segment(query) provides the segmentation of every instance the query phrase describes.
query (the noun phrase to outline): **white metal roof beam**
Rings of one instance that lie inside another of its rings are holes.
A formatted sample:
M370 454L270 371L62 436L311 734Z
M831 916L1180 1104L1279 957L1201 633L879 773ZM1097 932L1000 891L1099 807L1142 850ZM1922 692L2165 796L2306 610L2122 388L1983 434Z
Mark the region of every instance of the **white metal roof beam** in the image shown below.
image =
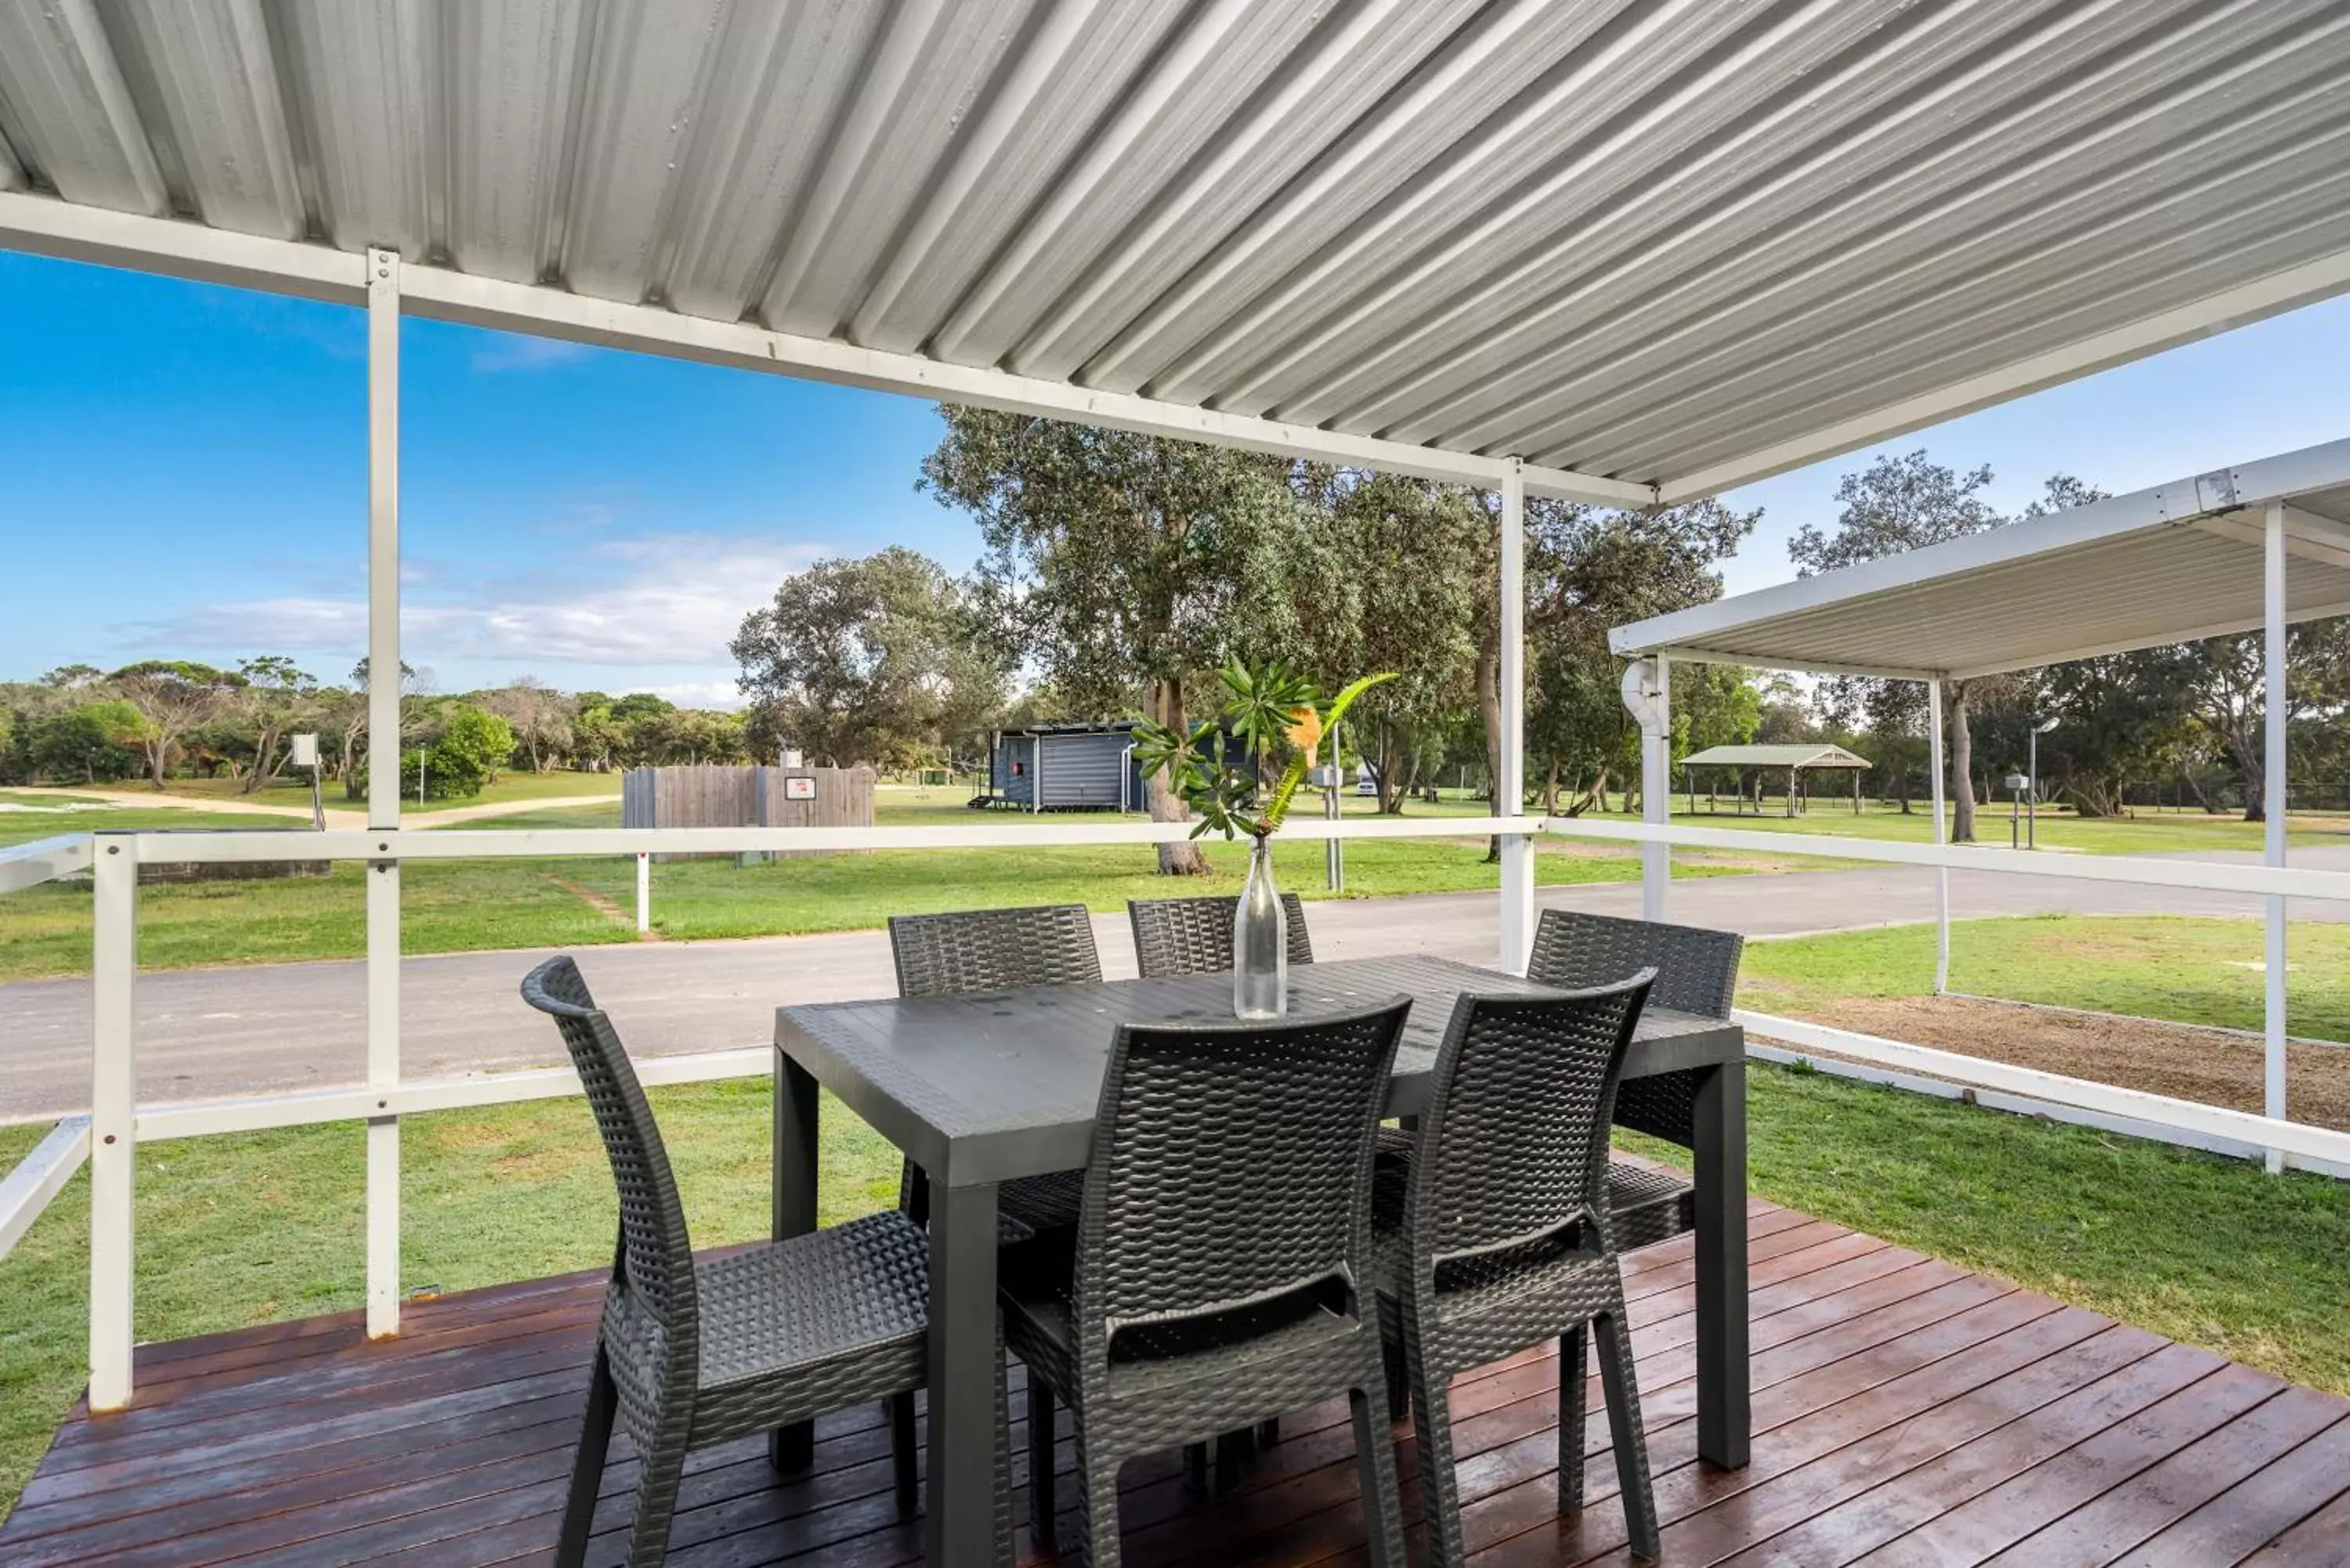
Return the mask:
M2286 550L2293 557L2350 569L2350 526L2287 504L2285 510ZM2199 519L2196 526L2219 536L2258 546L2265 545L2265 524L2253 513L2241 510Z
M2057 348L1739 457L1661 482L1659 490L1662 504L1674 504L1731 489L2137 358L2310 304L2350 289L2350 250L2334 253L2170 310Z
M1794 659L1692 646L1679 646L1655 650L1655 655L1677 663L1706 663L1804 673L1922 681L1941 678L1945 672L1920 668L1846 663Z
M411 315L949 401L982 405L1305 459L1366 467L1469 485L1498 487L1510 462L1504 457L1451 452L1276 421L796 335L424 266L403 271L402 308ZM187 223L78 206L42 196L0 192L0 247L354 305L364 298L364 257L312 244L243 235ZM1596 504L1638 508L1655 503L1652 485L1527 464L1524 483L1534 493Z

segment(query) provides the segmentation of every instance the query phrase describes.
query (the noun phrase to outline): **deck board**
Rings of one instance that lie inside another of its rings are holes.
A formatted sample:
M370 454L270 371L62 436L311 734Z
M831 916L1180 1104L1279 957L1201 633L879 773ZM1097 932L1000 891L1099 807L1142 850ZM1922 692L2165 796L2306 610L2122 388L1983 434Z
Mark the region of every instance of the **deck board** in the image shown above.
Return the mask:
M1753 1464L1721 1473L1695 1460L1692 1269L1685 1239L1627 1259L1627 1290L1669 1564L2128 1563L2137 1568L2350 1564L2350 1404L1812 1217L1756 1202L1752 1214ZM415 1303L399 1340L369 1345L357 1314L276 1324L140 1349L137 1406L104 1418L73 1412L0 1534L0 1563L21 1568L366 1563L439 1568L546 1563L575 1441L602 1278L590 1272ZM826 1418L810 1473L778 1484L755 1440L694 1454L671 1541L676 1568L893 1568L920 1560L919 1531L894 1517L886 1429L869 1407ZM1194 1497L1171 1454L1134 1462L1121 1480L1127 1562L1139 1568L1208 1563L1354 1568L1364 1562L1350 1427L1336 1403L1286 1418L1282 1444L1250 1465L1235 1495ZM1628 1562L1596 1377L1586 1374L1589 1503L1579 1517L1555 1513L1555 1353L1542 1346L1461 1378L1452 1393L1465 1532L1477 1568L1551 1568ZM606 1472L594 1563L616 1561L636 1471L624 1438ZM1415 1450L1398 1450L1407 1518L1416 1528L1421 1499ZM1015 1473L1025 1473L1025 1435L1014 1426Z

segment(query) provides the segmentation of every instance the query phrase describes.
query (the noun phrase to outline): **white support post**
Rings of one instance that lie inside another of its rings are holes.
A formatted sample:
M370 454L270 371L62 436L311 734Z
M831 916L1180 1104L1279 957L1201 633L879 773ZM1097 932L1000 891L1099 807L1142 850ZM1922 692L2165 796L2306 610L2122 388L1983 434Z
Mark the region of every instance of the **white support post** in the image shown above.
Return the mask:
M1942 681L1935 679L1928 680L1930 794L1932 818L1932 842L1939 846L1948 842L1948 826L1945 816L1945 770L1942 710ZM1937 951L1934 993L1940 996L1948 990L1950 950L1950 913L1949 875L1947 867L1936 867Z
M636 929L640 936L650 934L650 854L640 853L636 857L635 879L636 905Z
M135 1119L137 1080L135 1016L137 878L136 845L130 836L101 834L93 863L93 1033L88 1407L94 1412L119 1410L129 1405L132 1392L135 1185Z
M1524 639L1524 481L1521 463L1512 459L1502 481L1499 565L1499 691L1502 722L1497 813L1513 818L1523 811L1525 675ZM1529 958L1535 923L1534 843L1527 834L1501 836L1499 967L1513 974L1523 974Z
M398 501L400 264L397 252L378 248L368 252L369 569L369 827L396 830L401 811L400 779L401 668L400 622ZM366 1026L368 1085L387 1091L400 1083L400 873L397 860L372 861L367 875ZM399 1117L390 1114L370 1117L367 1128L367 1328L370 1338L394 1335L400 1326L400 1158Z
M1642 751L1642 818L1645 823L1664 826L1669 823L1669 764L1671 746L1669 659L1660 653L1653 659L1653 701L1649 707L1650 724L1644 726ZM1671 867L1671 846L1659 841L1642 844L1642 919L1652 921L1667 920Z
M2288 632L2286 623L2286 506L2272 501L2267 508L2264 544L2264 863L2280 869L2287 865ZM2265 898L2264 1005L2264 1112L2269 1118L2282 1120L2287 1116L2287 992L2288 960L2287 900L2280 895ZM2266 1152L2266 1167L2272 1175L2283 1169L2282 1151L2272 1147Z

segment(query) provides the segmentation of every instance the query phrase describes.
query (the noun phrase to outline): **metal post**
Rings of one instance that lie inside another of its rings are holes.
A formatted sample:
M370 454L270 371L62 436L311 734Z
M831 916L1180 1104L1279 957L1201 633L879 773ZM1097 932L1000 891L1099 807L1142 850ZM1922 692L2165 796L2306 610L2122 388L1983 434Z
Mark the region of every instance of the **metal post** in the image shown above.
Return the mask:
M636 928L640 936L650 933L650 854L640 853L636 857Z
M1499 551L1501 766L1496 793L1502 815L1515 817L1523 813L1524 794L1524 492L1521 464L1513 459L1503 479ZM1533 841L1525 833L1501 836L1500 967L1513 974L1523 973L1530 952L1535 918Z
M2285 507L2274 501L2267 508L2264 539L2264 863L2282 869L2287 863L2286 832L2288 729ZM2264 1010L2264 1115L2280 1121L2287 1116L2286 1046L2288 951L2286 899L2280 895L2265 899ZM2266 1167L2273 1175L2283 1168L2282 1152L2272 1147L2266 1153Z
M1943 750L1942 683L1938 678L1928 681L1929 709L1930 790L1933 841L1939 847L1948 843L1948 826L1945 819L1945 773ZM1949 874L1947 867L1936 867L1937 924L1937 954L1934 992L1938 996L1948 990L1950 944Z
M1329 784L1324 789L1324 814L1326 820L1336 822L1340 817L1343 771L1337 761L1340 753L1335 734L1331 739ZM1341 839L1333 837L1326 840L1326 887L1328 891L1335 893L1344 890L1344 847Z
M1669 763L1671 742L1669 696L1669 662L1661 653L1653 659L1653 704L1650 711L1651 724L1642 738L1642 816L1645 823L1660 826L1669 824ZM1671 846L1654 841L1641 845L1643 919L1660 922L1668 918L1669 889L1671 873Z
M136 1082L135 1019L137 866L134 838L128 835L99 834L93 860L93 1020L88 1406L94 1411L114 1411L129 1405L132 1391Z
M2026 847L2036 851L2036 824L2037 782L2036 751L2039 721L2035 718L2028 741L2027 799L2026 805Z
M400 827L400 681L398 491L399 431L400 258L394 250L370 249L368 258L369 555L369 826L393 831ZM385 1091L400 1082L400 872L397 860L371 861L367 875L366 1039L369 1086ZM399 1118L390 1115L369 1117L367 1129L367 1330L371 1338L397 1334L400 1315L400 1152Z

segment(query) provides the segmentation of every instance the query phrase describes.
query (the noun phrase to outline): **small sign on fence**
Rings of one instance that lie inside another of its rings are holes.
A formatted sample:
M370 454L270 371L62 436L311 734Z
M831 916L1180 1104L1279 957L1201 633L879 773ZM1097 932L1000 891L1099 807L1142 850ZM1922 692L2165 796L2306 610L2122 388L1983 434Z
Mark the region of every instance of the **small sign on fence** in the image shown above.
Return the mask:
M788 776L784 780L785 798L791 800L814 800L816 796L816 780L811 776Z

